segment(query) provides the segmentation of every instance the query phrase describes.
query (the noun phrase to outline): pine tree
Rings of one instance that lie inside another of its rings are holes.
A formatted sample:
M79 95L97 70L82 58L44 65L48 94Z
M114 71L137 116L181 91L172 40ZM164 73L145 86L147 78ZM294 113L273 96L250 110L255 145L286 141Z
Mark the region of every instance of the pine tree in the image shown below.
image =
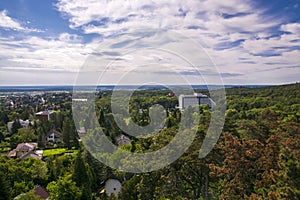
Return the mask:
M9 121L9 120L8 116L6 112L4 112L3 108L1 111L1 119L2 123L6 125Z
M12 134L14 134L18 133L18 129L23 127L21 125L19 119L17 119L13 122L11 130L12 132Z
M10 193L8 184L4 178L4 175L1 171L0 174L0 200L6 200L10 199Z
M100 126L104 127L105 125L105 120L104 113L103 109L101 109L99 115L98 121L99 121Z
M68 149L71 149L72 145L71 144L71 128L70 119L68 118L67 117L63 123L63 128L62 133L63 137L63 141L65 145Z
M70 132L71 136L71 140L72 146L76 147L74 148L79 148L79 144L78 137L79 139L78 133L75 126L74 122L71 122L71 128Z
M82 195L81 199L84 200L92 199L91 198L91 181L88 173L88 169L86 166L82 156L81 150L79 149L74 165L74 169L73 178L74 182L76 182L76 186L80 187L82 190Z

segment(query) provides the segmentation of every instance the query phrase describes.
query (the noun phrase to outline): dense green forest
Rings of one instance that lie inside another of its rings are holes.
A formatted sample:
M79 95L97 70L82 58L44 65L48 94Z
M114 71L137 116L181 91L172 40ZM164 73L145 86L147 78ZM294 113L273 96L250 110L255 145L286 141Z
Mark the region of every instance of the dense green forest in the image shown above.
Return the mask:
M85 148L79 138L73 121L71 105L71 94L44 94L43 98L47 102L43 104L30 96L17 97L13 96L9 99L15 102L13 106L7 106L7 99L1 99L0 144L1 153L0 162L0 200L14 199L17 195L19 199L41 199L31 190L37 185L42 186L50 195L50 200L97 199L122 199L126 200L147 199L253 199L299 199L300 195L300 83L286 85L255 88L239 87L226 89L227 107L224 127L220 138L212 151L204 159L199 159L199 151L210 122L211 111L204 105L199 106L200 112L194 113L193 117L200 116L200 122L196 126L196 137L187 151L176 161L160 170L140 174L126 173L121 170L116 170L106 166L92 156ZM165 107L166 116L163 127L158 133L146 138L136 138L122 131L116 124L111 110L110 101L112 91L101 91L96 94L96 115L102 131L113 143L117 144L116 138L122 134L130 139L130 143L118 148L132 152L148 152L160 149L170 142L177 133L183 113L177 109L178 99L168 90L142 90L135 92L130 101L129 109L131 121L127 118L123 119L125 123L135 123L141 126L145 126L150 122L149 107L154 104L159 104ZM8 157L7 153L22 142L38 142L38 148L47 152L42 159L31 158L21 159ZM105 187L105 182L112 177L121 181L122 187L117 197L102 192ZM62 141L57 144L46 144L42 142L46 134L52 129L62 132ZM54 117L48 121L39 120L34 117L34 113L50 107L54 110ZM33 126L23 130L18 123L18 119L29 119L35 122ZM79 123L86 128L92 122L93 113L87 113L86 120L81 119ZM7 131L6 123L13 120L12 131ZM98 137L91 137L91 142L97 142ZM197 91L209 95L208 91ZM88 131L88 135L96 134Z

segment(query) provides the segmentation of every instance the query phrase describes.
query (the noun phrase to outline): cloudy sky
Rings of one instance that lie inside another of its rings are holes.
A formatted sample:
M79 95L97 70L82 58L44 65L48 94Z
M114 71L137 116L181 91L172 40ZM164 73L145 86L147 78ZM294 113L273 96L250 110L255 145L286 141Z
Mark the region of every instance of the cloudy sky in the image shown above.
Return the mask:
M217 71L225 84L281 84L299 82L300 72L300 0L230 0L226 1L214 0L64 0L0 0L0 85L71 85L75 83L77 75L91 59L91 55L101 55L101 64L110 61L123 60L112 70L115 77L107 75L103 84L114 84L113 79L120 77L129 70L127 64L141 66L150 61L158 60L156 64L152 66L152 72L157 68L156 77L172 77L172 72L168 73L173 68L187 79L193 80L197 83L197 73L178 57L188 57L192 60L205 52L215 65ZM158 30L168 34L163 34L158 38L153 38L153 32L139 30ZM188 52L192 41L199 46L199 51ZM151 48L151 40L155 49L150 51L142 49L141 44L147 44L146 49ZM139 50L134 53L123 53L135 49ZM179 53L171 56L170 52L175 52L180 49ZM160 48L168 50L163 52L156 50ZM169 37L171 31L177 32ZM203 73L208 71L204 68Z

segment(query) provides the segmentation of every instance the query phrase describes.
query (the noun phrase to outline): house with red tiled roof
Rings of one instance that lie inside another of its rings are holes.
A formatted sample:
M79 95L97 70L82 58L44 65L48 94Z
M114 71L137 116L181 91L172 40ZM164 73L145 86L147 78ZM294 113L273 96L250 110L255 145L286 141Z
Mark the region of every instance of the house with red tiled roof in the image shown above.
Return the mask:
M47 200L50 198L50 194L42 187L38 185L34 187L33 190L34 194L42 199ZM16 200L20 199L25 195L27 194L25 193L21 193L23 194L20 194L13 199ZM27 196L26 200L28 198Z
M46 200L49 199L50 195L49 194L43 187L39 186L35 186L34 191L35 195L39 196L41 198Z
M35 117L38 119L45 120L50 120L52 117L53 119L54 113L55 112L47 110L45 111L41 111L37 113L35 113Z
M13 157L17 158L16 157L20 158L21 157L29 152L34 151L37 147L37 143L27 142L29 143L22 143L18 144L16 148L10 151L8 154L9 157Z

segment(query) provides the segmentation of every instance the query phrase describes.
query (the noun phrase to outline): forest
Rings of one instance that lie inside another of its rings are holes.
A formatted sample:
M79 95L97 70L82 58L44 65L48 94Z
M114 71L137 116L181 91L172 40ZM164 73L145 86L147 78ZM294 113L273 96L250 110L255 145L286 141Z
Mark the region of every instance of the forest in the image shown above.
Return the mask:
M242 87L226 88L226 108L225 123L220 138L210 153L205 158L199 159L199 151L210 123L212 112L207 105L200 105L197 112L192 113L194 118L200 117L199 123L193 125L196 135L191 145L176 161L161 169L143 173L130 173L108 167L97 159L94 155L86 149L83 140L95 144L101 137L96 135L98 130L88 130L84 139L79 137L77 123L86 128L92 123L98 123L101 130L113 144L118 145L118 136L123 135L130 141L116 148L130 152L137 153L151 152L162 148L172 141L177 133L184 114L177 108L178 98L169 90L136 90L130 100L129 107L130 117L119 116L125 124L135 123L140 126L144 126L150 123L150 106L158 103L164 107L166 115L161 128L157 133L145 138L134 137L120 129L116 123L111 108L111 90L96 92L95 97L95 114L87 112L85 118L73 120L72 109L72 93L46 93L39 95L11 95L1 98L0 111L0 200L21 199L44 199L33 190L37 186L41 186L47 191L50 200L58 200L121 199L125 200L146 199L172 200L191 199L197 200L216 199L300 199L300 83L286 85L252 88ZM43 150L43 158L30 157L23 159L7 156L20 143L33 142L38 144L37 150ZM105 191L108 179L117 179L121 184L121 190L116 194L110 194ZM61 142L45 142L49 131L54 129L61 133ZM36 119L35 112L52 109L53 117L48 120ZM19 124L19 119L29 119L32 123L25 129ZM7 122L12 122L11 132L7 127ZM209 91L203 90L196 91L209 95ZM111 162L118 162L118 154ZM87 109L84 105L80 109ZM102 153L99 157L106 157Z

